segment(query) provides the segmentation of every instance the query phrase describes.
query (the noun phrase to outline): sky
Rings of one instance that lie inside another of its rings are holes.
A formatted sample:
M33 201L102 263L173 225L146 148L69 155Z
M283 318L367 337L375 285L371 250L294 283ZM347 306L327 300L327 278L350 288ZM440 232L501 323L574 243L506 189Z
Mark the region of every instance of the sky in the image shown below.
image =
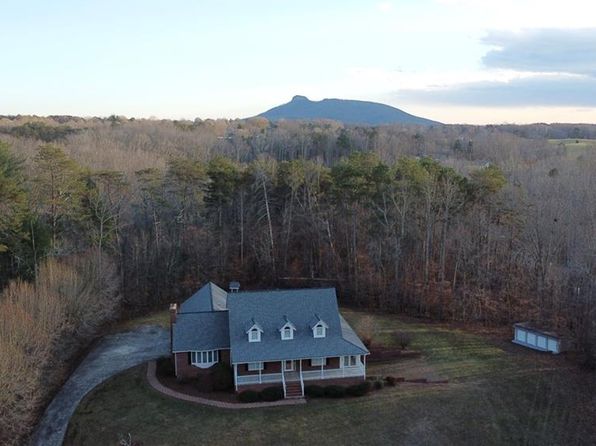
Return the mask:
M591 0L391 0L387 1L339 0L217 0L140 0L0 0L0 114L17 114L99 116L115 115L180 119L209 118L242 118L255 115L302 94L315 101L327 98L357 99L386 103L411 113L446 123L485 124L547 122L596 122L596 4Z

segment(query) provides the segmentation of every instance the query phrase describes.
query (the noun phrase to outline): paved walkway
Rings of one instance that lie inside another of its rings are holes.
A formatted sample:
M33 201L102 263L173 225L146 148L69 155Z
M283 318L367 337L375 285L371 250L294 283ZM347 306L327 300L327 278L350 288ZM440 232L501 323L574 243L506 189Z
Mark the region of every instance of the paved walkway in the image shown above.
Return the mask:
M163 385L159 382L156 376L156 361L150 361L147 370L147 379L150 385L157 391L163 394L177 399L205 405L225 409L240 409L257 408L283 406L302 404L306 403L305 398L287 399L271 402L245 403L232 403L207 399L200 397L188 395L174 390Z
M96 386L107 379L131 367L168 354L169 348L169 333L166 329L155 326L143 326L132 331L105 336L79 365L56 395L47 408L34 433L30 444L34 446L61 446L70 418L83 397Z

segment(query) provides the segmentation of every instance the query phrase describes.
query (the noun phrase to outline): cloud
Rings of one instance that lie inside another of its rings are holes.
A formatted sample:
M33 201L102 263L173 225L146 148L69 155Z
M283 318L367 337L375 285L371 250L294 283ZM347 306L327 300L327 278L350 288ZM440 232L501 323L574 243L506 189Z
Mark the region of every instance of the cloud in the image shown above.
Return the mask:
M458 85L429 89L409 90L402 90L396 94L396 100L424 104L434 104L475 105L501 107L508 106L563 106L596 107L596 77L569 75L535 75L537 76L519 78L506 82L495 82L489 81L465 83Z
M392 10L393 9L393 5L392 2L388 1L384 1L377 4L377 9L382 12L388 12Z
M491 32L482 40L486 44L497 47L486 54L482 60L485 66L489 68L506 69L521 71L582 74L596 77L596 28L587 28L585 29L543 29L527 30L520 32Z

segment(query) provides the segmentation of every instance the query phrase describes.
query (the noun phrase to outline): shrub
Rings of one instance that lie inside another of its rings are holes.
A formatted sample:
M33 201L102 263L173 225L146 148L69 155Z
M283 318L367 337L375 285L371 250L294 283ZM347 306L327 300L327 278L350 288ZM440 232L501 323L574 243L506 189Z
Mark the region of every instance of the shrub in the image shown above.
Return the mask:
M369 381L365 381L363 382L358 384L352 385L346 388L346 392L348 395L357 397L366 395L370 390L370 383Z
M264 401L276 401L284 398L284 394L283 387L279 386L273 387L268 387L264 389L260 392L260 398Z
M337 385L330 385L325 387L324 388L324 394L326 397L333 398L341 398L345 397L346 393L346 391L345 387Z
M396 344L400 346L404 350L411 344L412 338L410 334L406 332L396 332L394 335L394 340Z
M173 361L171 357L165 357L157 359L156 366L157 375L160 376L167 377L174 376L175 372Z
M308 397L315 398L319 398L324 396L325 392L323 387L318 385L310 385L305 387L305 393Z
M245 390L238 395L239 400L243 403L251 403L258 402L259 400L259 394L257 391L251 390Z
M386 378L385 376L385 382L387 385L392 387L395 386L397 381L395 377L391 376L387 376Z
M220 362L213 366L211 373L211 375L213 386L213 390L218 391L226 391L231 390L234 386L234 381L232 368L226 363Z
M383 384L384 384L383 380L379 379L379 380L374 381L374 388L375 390L379 390L383 388Z
M375 320L372 316L368 315L362 318L358 323L356 329L366 347L370 349L375 341L378 333L378 326Z

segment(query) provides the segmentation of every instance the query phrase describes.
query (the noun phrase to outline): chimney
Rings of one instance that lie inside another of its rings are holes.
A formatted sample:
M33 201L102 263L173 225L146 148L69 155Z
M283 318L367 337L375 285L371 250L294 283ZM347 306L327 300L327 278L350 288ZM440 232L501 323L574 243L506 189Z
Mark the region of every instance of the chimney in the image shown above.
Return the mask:
M174 324L176 321L177 314L178 310L178 305L175 303L171 303L169 307L170 319L170 325Z
M178 305L175 303L171 303L169 307L170 321L170 352L173 352L173 326L176 321L178 309Z
M240 287L240 283L237 281L231 281L229 284L229 289L231 293L238 292Z

